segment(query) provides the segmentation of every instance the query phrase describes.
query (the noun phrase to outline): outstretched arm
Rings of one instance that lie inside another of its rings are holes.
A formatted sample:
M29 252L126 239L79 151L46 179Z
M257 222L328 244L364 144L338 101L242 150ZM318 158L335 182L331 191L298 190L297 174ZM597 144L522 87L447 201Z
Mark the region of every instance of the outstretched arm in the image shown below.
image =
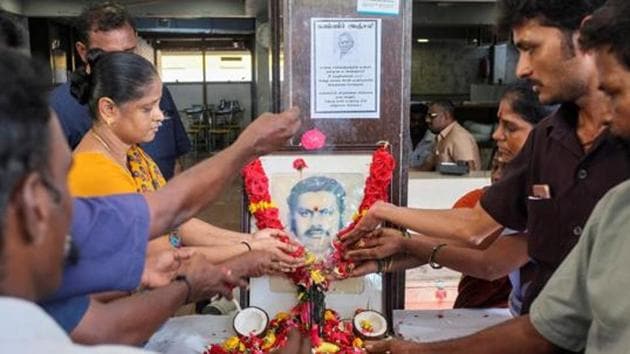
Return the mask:
M173 229L196 214L205 206L216 199L224 189L228 182L235 177L244 165L257 157L276 150L285 144L299 129L300 123L298 118L299 110L295 108L279 114L263 114L246 128L234 144L212 157L181 173L159 190L145 195L149 206L151 218L150 232L152 236L157 236L162 234L167 230Z
M369 232L373 231L380 223L387 222L412 230L419 233L470 245L480 244L483 240L501 227L478 203L474 208L470 208L435 210L427 209L414 209L396 206L392 204L383 202L377 202L371 207L366 215L361 220L355 229L345 237L346 244L352 244Z
M471 276L491 281L502 277L527 263L528 259L527 248L527 240L525 235L502 236L493 241L486 249L479 249L454 245L447 240L417 235L409 239L402 237L402 233L398 230L389 228L378 228L359 244L363 247L346 253L349 258L358 261L381 260L391 256L402 257L411 257L417 259L420 264L427 263L435 246L444 245L434 254L433 261L441 265ZM414 267L415 263L411 262L407 264ZM394 270L399 270L398 265Z

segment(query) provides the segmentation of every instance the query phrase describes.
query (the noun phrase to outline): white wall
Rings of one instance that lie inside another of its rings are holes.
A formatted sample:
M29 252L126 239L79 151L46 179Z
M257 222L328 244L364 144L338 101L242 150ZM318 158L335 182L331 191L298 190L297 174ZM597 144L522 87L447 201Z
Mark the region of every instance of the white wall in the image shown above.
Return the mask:
M490 184L490 171L478 171L466 176L449 176L441 175L436 172L410 172L408 186L408 195L407 206L413 208L442 209L450 209L458 199L470 191L486 186Z

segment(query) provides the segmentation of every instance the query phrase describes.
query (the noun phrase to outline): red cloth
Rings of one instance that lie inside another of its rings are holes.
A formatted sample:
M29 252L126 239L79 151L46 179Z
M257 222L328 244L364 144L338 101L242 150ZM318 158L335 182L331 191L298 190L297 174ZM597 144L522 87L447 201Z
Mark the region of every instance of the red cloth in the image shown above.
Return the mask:
M508 298L512 288L508 276L492 281L488 281L463 274L458 286L458 295L454 304L453 308L477 308L508 307ZM484 192L484 189L477 189L469 192L456 201L453 208L473 208L479 201Z

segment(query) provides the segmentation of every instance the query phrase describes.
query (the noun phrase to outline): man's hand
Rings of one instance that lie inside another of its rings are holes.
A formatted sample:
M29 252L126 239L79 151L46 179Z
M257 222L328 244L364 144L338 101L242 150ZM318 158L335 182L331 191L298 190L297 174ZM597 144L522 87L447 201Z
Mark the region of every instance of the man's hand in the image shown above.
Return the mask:
M261 156L274 151L286 145L287 141L299 130L301 123L299 118L300 112L299 108L295 107L278 114L264 113L252 122L240 135L235 144L247 146L256 156Z
M376 261L372 260L368 261L366 261L362 263L357 264L356 266L349 275L350 278L361 277L370 274L376 273L378 270L378 265Z
M347 258L358 261L369 260L380 260L400 253L404 253L405 249L404 243L405 239L402 235L402 232L396 229L388 228L380 228L366 235L366 237L358 242L354 247L362 247L357 249L351 250L346 253Z
M243 280L252 277L259 277L264 275L277 273L280 269L276 261L274 261L275 257L272 252L262 251L251 251L229 259L222 263L222 266L231 270L233 275Z
M343 236L342 240L345 246L348 247L352 246L354 244L369 233L373 231L380 225L383 220L379 219L376 215L376 209L387 205L388 203L382 201L378 201L374 203L351 232Z
M295 243L291 244L285 243L273 237L260 237L251 241L250 242L252 250L257 251L266 251L272 254L272 264L269 266L274 270L285 272L289 272L300 266L304 265L304 257L297 258L290 255L297 251L298 247Z
M247 286L247 282L241 279L230 269L228 264L213 265L202 254L194 254L188 262L187 261L185 272L183 272L191 286L191 291L189 300L193 302L210 299L218 293L230 301L232 298L232 289L237 286L244 288Z
M189 248L171 249L160 251L153 254L149 254L145 260L145 265L141 280L141 287L146 288L155 288L168 285L181 271L180 267L183 261L191 258L193 254L193 250Z
M373 342L368 340L365 344L365 348L368 353L376 353L409 354L422 354L422 345L419 343L410 342L396 339L386 340Z

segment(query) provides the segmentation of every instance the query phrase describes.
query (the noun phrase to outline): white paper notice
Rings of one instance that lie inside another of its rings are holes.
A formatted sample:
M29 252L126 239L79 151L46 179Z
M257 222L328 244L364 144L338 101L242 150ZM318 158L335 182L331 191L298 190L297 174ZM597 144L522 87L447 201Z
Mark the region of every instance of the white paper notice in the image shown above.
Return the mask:
M394 15L398 15L400 7L400 0L357 0L357 11L362 13L373 14Z
M316 18L311 18L311 118L380 118L381 60L381 19Z

